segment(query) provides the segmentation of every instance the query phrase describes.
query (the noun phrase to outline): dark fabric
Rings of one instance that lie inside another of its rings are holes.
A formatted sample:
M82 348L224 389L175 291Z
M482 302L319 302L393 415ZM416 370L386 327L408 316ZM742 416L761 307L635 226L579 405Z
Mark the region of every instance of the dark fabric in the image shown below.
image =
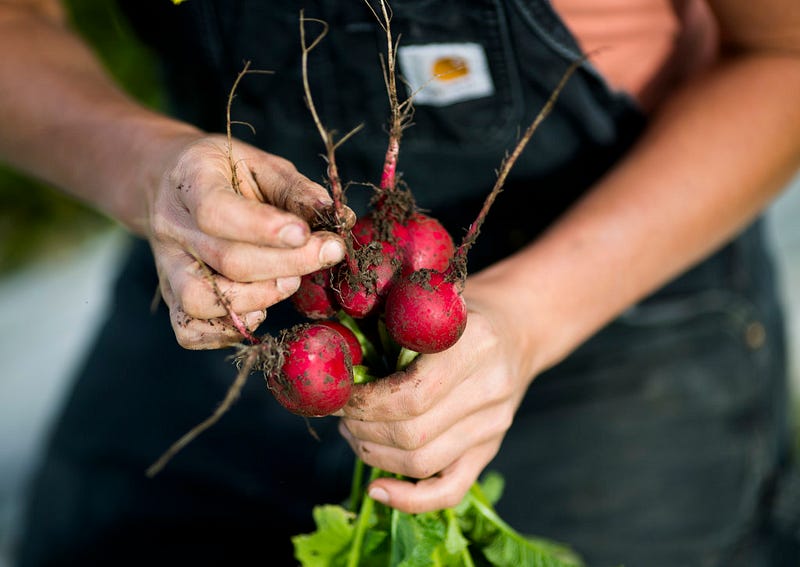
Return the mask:
M772 295L772 271L761 249L760 225L755 227L717 256L620 317L561 364L536 379L493 466L503 472L511 492L497 507L507 520L525 529L569 542L585 555L589 565L710 566L797 565L800 556L783 546L762 520L769 510L773 476L787 464L786 393L782 317Z
M791 493L791 483L776 481L788 447L782 320L760 224L730 245L619 318L561 364L536 379L495 462L508 481L499 512L522 532L556 538L576 547L592 566L797 566L787 540L777 540L772 525L792 512L771 513L769 497ZM175 458L157 478L147 480L143 471L177 438L212 412L236 374L227 352L190 352L177 347L163 305L154 315L148 310L158 281L146 243L137 241L115 287L115 302L56 425L31 497L19 565L250 565L292 565L290 535L310 530L313 505L344 500L348 491L353 455L335 432L335 419L304 420L281 409L255 374L234 409ZM395 0L393 25L406 45L442 40L479 42L487 50L496 96L437 108L419 107L403 142L400 169L422 205L459 237L477 212L501 158L542 105L570 62L580 56L574 41L545 0L474 1ZM122 1L124 9L162 59L175 115L215 132L222 130L227 93L244 60L277 74L246 76L234 104L234 119L250 122L258 132L236 131L242 138L292 160L310 178L322 180L321 147L300 91L299 5L293 1L195 0L183 3ZM529 242L625 152L643 126L644 118L625 95L611 92L588 62L570 82L555 110L538 131L494 207L469 259L474 271ZM385 147L386 100L377 54L385 43L367 8L330 0L305 3L306 15L329 21L332 31L311 57L312 91L327 127L343 132L362 122L366 127L337 154L344 177L357 181L376 181ZM278 330L298 319L290 305L271 308L264 330ZM361 207L370 194L354 186L350 201Z
M439 41L480 43L485 49L496 92L494 96L435 108L418 106L403 141L399 169L424 209L456 208L466 198L482 199L493 182L502 157L516 142L519 132L533 120L571 62L581 56L576 45L556 19L546 2L480 0L465 7L458 1L404 0L393 2L393 29L405 46ZM233 118L251 124L257 134L242 126L236 132L241 138L286 157L313 180L323 179L322 143L303 101L298 17L300 6L295 2L270 2L246 0L187 2L179 7L122 0L123 6L161 56L175 114L213 131L223 131L227 94L244 61L251 61L252 68L274 71L272 75L250 75L241 82L233 109ZM518 189L504 193L504 200L519 205L532 201L548 212L562 208L613 162L641 129L643 118L625 94L611 92L587 61L568 84L554 113L543 123L512 172L510 182ZM365 5L319 0L302 4L306 15L329 21L332 31L309 56L309 79L316 106L327 128L343 133L362 123L363 129L336 152L343 178L357 182L377 182L387 141L388 104L378 54L385 48L385 37ZM358 208L371 194L357 184L350 189L350 198ZM474 211L465 209L456 230L474 218ZM549 13L548 25L537 24L534 17ZM152 20L166 23L163 28L153 28ZM309 23L308 34L318 29Z

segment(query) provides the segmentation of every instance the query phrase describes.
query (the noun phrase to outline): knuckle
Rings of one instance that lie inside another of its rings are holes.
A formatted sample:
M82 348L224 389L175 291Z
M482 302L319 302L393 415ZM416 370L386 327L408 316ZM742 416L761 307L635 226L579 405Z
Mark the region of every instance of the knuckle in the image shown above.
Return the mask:
M457 506L462 501L468 491L458 486L453 486L446 490L443 496L442 508L451 508Z
M438 472L438 469L432 466L431 460L425 451L418 450L416 451L412 451L407 454L404 467L408 476L419 479L427 478Z
M171 321L176 340L180 346L186 349L197 350L198 336L193 325L194 319L184 311L183 307L177 306L171 309Z
M157 210L152 213L150 220L150 231L153 237L158 240L163 240L171 234L171 223L167 215Z
M185 151L180 154L171 168L166 173L162 180L166 180L167 184L171 187L176 187L180 185L185 177L186 167L186 158L187 152Z
M511 428L514 418L514 411L512 407L504 406L503 410L499 412L495 419L492 421L492 425L495 431L498 435L502 435Z
M242 254L237 251L236 247L229 247L218 255L218 271L228 278L234 281L245 281L247 273L247 266L243 259Z
M181 305L171 307L171 321L173 330L176 340L181 347L190 350L203 350L213 348L218 348L224 344L219 337L211 336L204 332L202 322L188 314Z
M404 400L404 409L407 414L412 417L420 417L428 411L430 407L430 401L416 389L414 391L406 396Z
M177 325L173 325L173 328L177 342L183 348L189 350L197 350L201 349L201 344L199 335L194 330L187 326L184 326L179 323Z
M214 234L218 231L220 215L219 208L212 203L208 198L199 200L195 208L195 222L202 232L209 234Z
M500 403L509 398L513 392L515 387L515 383L509 373L503 372L497 372L487 383L489 392L486 395L485 401L489 404L495 404Z
M297 168L295 166L291 161L283 157L273 154L269 154L269 165L276 174L287 178L298 174Z
M199 318L203 318L209 314L208 296L209 296L206 284L201 280L193 278L184 285L180 293L179 299L182 306L187 315Z
M199 341L193 336L189 336L183 332L176 333L176 338L179 345L183 348L187 350L202 350Z
M403 423L393 425L389 432L392 445L400 449L407 451L414 451L418 449L422 446L421 435L417 434L413 428L407 424Z
M469 318L469 324L473 326L473 329L481 338L480 344L483 351L489 351L495 348L499 342L499 338L491 322L486 318L482 316L473 316Z

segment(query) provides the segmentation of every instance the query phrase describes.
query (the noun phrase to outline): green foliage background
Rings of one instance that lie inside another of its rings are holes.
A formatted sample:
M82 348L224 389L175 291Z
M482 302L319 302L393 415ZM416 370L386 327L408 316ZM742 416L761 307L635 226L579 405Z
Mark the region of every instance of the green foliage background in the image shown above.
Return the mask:
M45 254L75 245L87 237L113 225L112 221L102 216L86 205L48 186L0 164L0 274L8 273ZM161 108L162 99L154 56L137 39L118 10L116 2L105 0L66 0L66 5L72 25L89 43L109 71L128 92L141 102L151 107Z

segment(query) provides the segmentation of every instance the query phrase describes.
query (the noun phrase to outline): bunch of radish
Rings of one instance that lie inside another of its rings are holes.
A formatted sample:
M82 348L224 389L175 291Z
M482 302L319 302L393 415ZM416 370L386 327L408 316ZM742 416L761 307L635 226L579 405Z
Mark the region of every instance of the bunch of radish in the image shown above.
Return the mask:
M284 408L305 418L327 416L339 411L349 401L354 385L405 368L417 355L437 353L453 346L464 333L468 311L462 295L466 281L468 253L511 168L581 60L571 65L543 108L499 168L497 180L457 248L448 232L437 220L416 209L411 191L400 179L397 170L401 136L410 119L412 95L402 102L398 100L395 76L395 44L390 29L390 16L385 0L380 0L380 13L372 10L387 36L387 58L383 67L391 114L388 145L381 174L369 211L352 224L346 212L345 193L335 160L335 149L358 131L358 127L337 141L323 126L311 98L307 69L308 55L327 33L326 22L300 17L303 78L306 102L326 148L327 180L334 204L321 214L320 229L337 231L346 243L347 253L340 265L304 276L298 291L291 297L296 309L310 321L280 331L277 336L252 334L217 285L211 269L196 258L233 326L245 340L235 346L238 373L222 402L212 415L183 435L145 472L152 478L188 443L219 420L238 397L251 372L262 371L269 390ZM366 491L368 482L391 473L373 467L365 484L364 462L356 458L348 506L328 504L314 507L315 532L292 537L296 558L303 567L379 565L394 566L429 565L515 567L519 565L548 565L554 567L583 567L582 559L565 545L521 534L501 519L492 506L502 491L502 477L493 473L474 483L458 507L409 515L372 500ZM248 62L230 90L227 108L228 156L233 190L239 192L237 164L233 157L230 111L236 85L250 71ZM311 20L323 26L323 30L309 45L304 29Z
M400 102L395 77L397 47L390 28L390 14L384 1L380 1L381 13L373 12L387 37L386 61L383 66L390 111L388 143L379 184L373 186L374 194L368 211L348 228L345 193L335 158L336 149L359 130L360 126L338 140L323 125L311 97L307 68L309 54L328 31L326 22L299 15L305 100L326 148L327 184L334 203L322 216L321 228L337 232L345 241L347 252L342 263L302 277L300 287L291 299L296 309L310 321L279 332L278 336L256 336L246 327L215 284L210 270L198 259L221 303L225 306L232 324L245 339L234 356L239 372L224 401L211 416L177 441L147 472L152 475L193 438L216 422L237 398L251 371L261 371L274 398L290 412L306 417L322 417L338 412L348 401L354 384L405 368L417 355L438 353L453 346L463 334L467 321L467 308L462 295L467 278L467 256L492 205L512 167L542 120L548 115L565 84L581 61L573 62L543 108L501 164L495 183L458 247L441 222L417 209L411 189L399 178L398 166L401 137L410 121L413 95ZM227 102L228 146L233 188L238 191L238 177L232 153L230 108L236 86L245 74L252 73L247 62L233 85ZM309 21L323 26L315 40L307 42L305 29Z

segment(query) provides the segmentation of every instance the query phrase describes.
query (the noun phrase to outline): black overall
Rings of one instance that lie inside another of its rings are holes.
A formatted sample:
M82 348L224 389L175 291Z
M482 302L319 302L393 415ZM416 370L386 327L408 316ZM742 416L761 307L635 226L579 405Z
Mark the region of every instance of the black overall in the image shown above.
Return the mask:
M535 380L491 469L499 470L508 481L498 512L520 531L560 540L576 548L591 566L659 567L792 565L776 561L780 550L771 538L765 501L788 448L782 320L759 222L721 251L622 315L564 362ZM306 422L277 405L259 376L252 376L241 399L220 422L192 443L152 481L143 472L169 445L218 406L235 374L228 351L186 352L176 344L165 307L149 313L157 279L147 243L135 242L115 289L115 302L55 427L31 497L26 533L20 551L21 567L52 565L292 565L290 536L310 530L313 505L341 502L348 493L353 460L331 417L312 421L321 441L310 436ZM361 123L365 127L337 153L343 177L353 181L377 181L386 144L387 103L378 55L386 40L362 1L322 0L191 0L177 7L166 1L130 2L123 4L144 38L161 53L173 113L210 131L223 131L227 92L245 59L276 74L246 76L233 106L234 119L254 125L235 131L240 138L292 160L310 179L323 180L322 144L302 99L298 10L329 22L332 31L310 57L311 88L326 127L344 132ZM542 106L568 65L581 55L576 43L546 0L395 0L393 25L404 46L456 41L478 43L485 50L494 88L493 95L438 107L419 105L403 141L399 168L422 206L443 221L457 239L475 216L503 155ZM646 120L627 96L612 91L590 64L583 64L517 164L469 258L472 272L528 243L616 161L636 139ZM262 331L283 328L298 318L289 305L272 308ZM354 184L349 197L357 209L370 197L366 189Z

